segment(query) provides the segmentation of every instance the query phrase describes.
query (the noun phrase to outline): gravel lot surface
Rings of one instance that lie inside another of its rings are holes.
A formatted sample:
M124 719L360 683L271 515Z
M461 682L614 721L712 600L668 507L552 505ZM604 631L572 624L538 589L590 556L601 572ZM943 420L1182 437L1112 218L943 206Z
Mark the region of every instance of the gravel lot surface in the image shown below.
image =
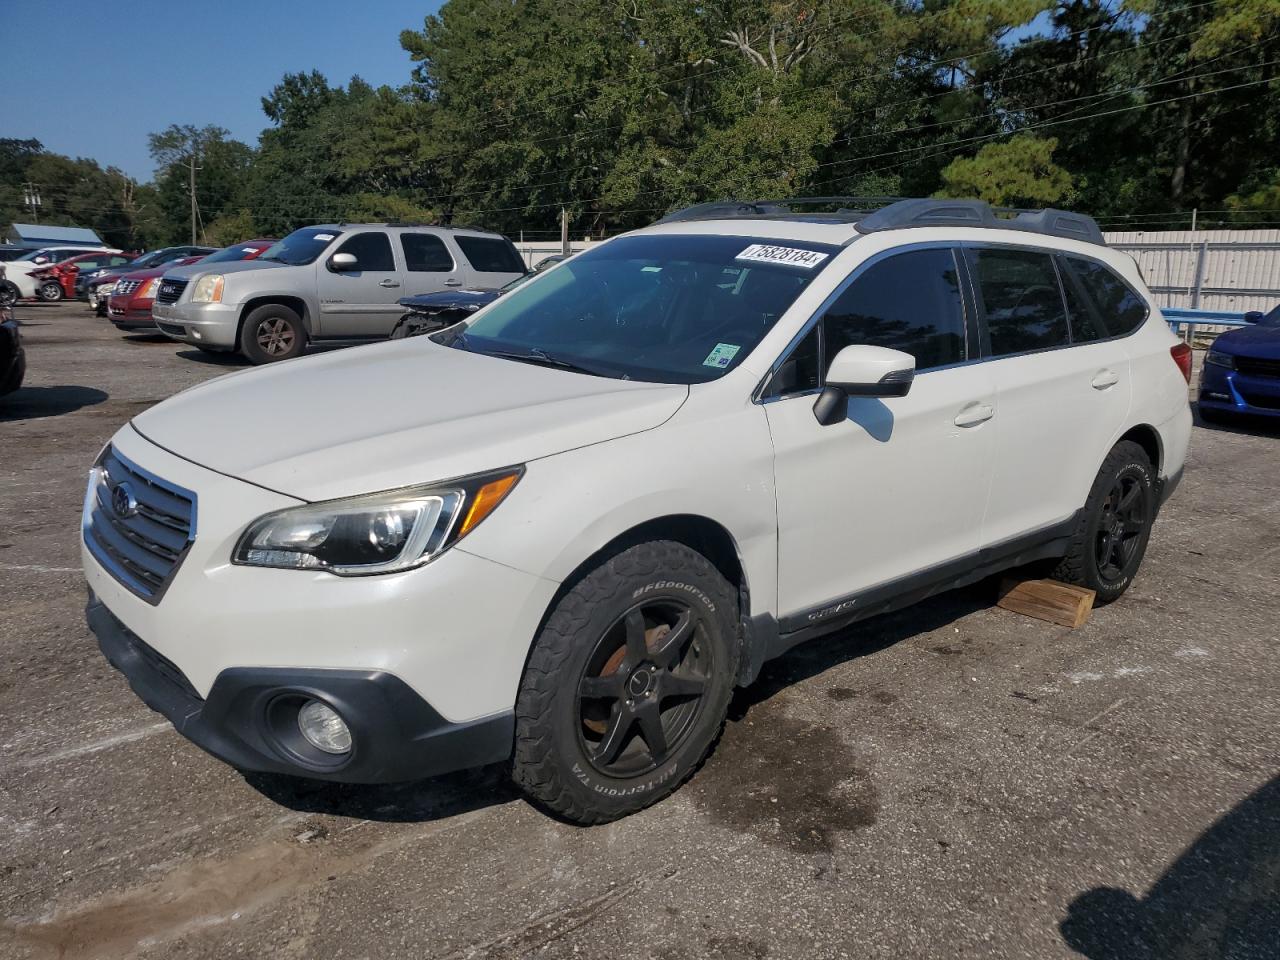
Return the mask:
M77 524L86 469L103 443L136 412L194 383L239 368L168 341L120 334L76 303L18 306L29 357L28 385L0 405L0 957L13 958L445 957L728 958L928 957L1257 958L1280 957L1280 507L1280 432L1196 427L1187 478L1158 521L1145 565L1131 592L1074 632L993 608L994 584L979 584L797 649L737 697L722 743L700 774L666 803L612 826L584 830L553 821L517 798L497 768L396 787L349 787L239 774L189 744L139 701L101 657L84 625ZM285 397L263 420L294 415Z

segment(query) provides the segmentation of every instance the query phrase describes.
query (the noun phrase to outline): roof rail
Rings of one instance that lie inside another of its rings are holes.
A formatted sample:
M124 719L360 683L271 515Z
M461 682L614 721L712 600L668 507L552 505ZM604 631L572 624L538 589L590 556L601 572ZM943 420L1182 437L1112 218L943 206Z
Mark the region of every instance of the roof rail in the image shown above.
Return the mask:
M1105 239L1095 220L1087 215L1054 209L1024 210L1009 208L993 208L983 200L943 199L920 198L895 202L858 221L855 228L861 233L867 234L893 229L942 226L1016 230L1031 232L1105 245Z
M867 203L882 203L891 198L871 197L821 196L755 201L722 200L699 204L675 211L658 220L658 224L688 221L722 219L791 219L835 223L853 223L867 216ZM837 207L834 211L802 212L799 207Z

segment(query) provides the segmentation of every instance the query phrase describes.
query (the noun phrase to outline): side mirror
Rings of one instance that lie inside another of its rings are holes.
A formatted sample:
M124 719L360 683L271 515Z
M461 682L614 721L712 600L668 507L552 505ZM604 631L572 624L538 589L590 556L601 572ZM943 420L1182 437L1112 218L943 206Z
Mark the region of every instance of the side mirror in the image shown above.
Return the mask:
M348 253L337 253L329 258L328 263L329 269L334 272L344 272L356 270L358 267L358 262L355 255Z
M848 397L902 397L909 392L915 373L915 358L908 354L888 348L868 345L851 345L842 349L831 362L826 375L825 388L814 404L814 414L820 424L830 425L846 418Z
M1255 324L1261 322L1264 317L1264 313L1261 311L1248 311L1244 313L1243 319L1246 323Z

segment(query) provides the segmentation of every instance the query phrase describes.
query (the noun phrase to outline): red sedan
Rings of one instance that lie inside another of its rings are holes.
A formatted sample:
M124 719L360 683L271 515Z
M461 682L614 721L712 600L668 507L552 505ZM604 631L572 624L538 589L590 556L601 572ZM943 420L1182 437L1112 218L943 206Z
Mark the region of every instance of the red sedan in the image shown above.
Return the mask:
M168 263L161 267L138 271L127 274L117 281L108 301L108 317L119 330L132 331L156 327L151 311L162 276L175 267L200 262L229 262L255 259L277 241L270 239L255 239L232 245L203 257L190 257Z

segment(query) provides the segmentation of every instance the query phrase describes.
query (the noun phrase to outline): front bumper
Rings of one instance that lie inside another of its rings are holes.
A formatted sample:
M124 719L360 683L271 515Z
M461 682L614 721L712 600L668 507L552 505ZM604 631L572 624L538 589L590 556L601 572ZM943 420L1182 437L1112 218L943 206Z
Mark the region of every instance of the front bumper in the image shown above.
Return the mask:
M91 594L85 617L106 659L125 675L135 693L150 707L168 718L177 731L207 752L241 770L288 774L353 783L376 783L412 780L504 760L511 754L514 732L513 711L465 723L449 723L402 680L383 671L263 668L230 668L220 672L206 698L201 698L180 669L142 641ZM341 715L352 731L352 751L337 758L312 748L296 731L297 708L309 698L324 701Z
M155 323L152 314L152 301L133 301L124 296L111 296L108 301L108 317L117 328L128 330L148 328L155 329Z
M181 302L173 304L164 304L157 302L152 306L152 315L158 328L167 336L180 342L215 348L230 349L237 345L239 306L234 304Z
M1214 364L1206 364L1202 370L1198 403L1201 408L1226 413L1246 414L1251 416L1280 417L1280 378L1250 375Z

